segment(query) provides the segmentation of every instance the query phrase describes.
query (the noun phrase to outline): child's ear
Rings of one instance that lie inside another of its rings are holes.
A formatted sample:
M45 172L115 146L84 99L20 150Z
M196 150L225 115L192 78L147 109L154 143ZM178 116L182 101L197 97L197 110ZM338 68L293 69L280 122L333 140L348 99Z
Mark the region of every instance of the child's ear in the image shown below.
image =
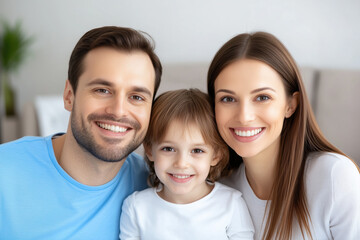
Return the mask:
M288 104L285 114L285 118L290 118L292 115L296 110L298 105L299 99L299 92L295 92L290 98Z
M144 150L145 153L148 159L152 162L153 162L152 150L151 146L147 145L148 144L143 144Z
M216 156L215 154L210 164L210 166L216 166L219 162L221 158L220 157L218 153Z

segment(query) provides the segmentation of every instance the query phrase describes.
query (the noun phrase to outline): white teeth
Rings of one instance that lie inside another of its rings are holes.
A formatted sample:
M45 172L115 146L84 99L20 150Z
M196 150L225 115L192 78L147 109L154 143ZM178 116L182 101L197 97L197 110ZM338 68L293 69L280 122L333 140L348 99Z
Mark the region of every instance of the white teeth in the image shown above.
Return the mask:
M251 130L246 131L234 130L235 134L242 137L249 137L259 134L262 130L262 128L259 128L254 130L249 131Z
M104 129L109 130L113 132L119 133L120 132L126 132L127 128L120 127L118 126L112 125L101 123L97 123L99 127L103 128Z
M189 175L180 175L172 174L173 177L181 179L189 178L191 176Z

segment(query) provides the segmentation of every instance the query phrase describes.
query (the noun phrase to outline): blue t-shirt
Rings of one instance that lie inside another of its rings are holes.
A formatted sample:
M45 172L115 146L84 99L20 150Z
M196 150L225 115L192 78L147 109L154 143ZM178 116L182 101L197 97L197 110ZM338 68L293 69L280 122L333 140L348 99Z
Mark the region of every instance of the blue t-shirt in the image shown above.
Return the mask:
M119 233L119 222L123 200L135 190L146 189L147 167L142 157L134 153L128 156L116 177L106 184L99 186L87 186L76 181L61 168L55 157L51 139L52 135L47 137L25 137L12 142L0 145L0 239L42 239L50 240L58 239L95 240L118 239Z

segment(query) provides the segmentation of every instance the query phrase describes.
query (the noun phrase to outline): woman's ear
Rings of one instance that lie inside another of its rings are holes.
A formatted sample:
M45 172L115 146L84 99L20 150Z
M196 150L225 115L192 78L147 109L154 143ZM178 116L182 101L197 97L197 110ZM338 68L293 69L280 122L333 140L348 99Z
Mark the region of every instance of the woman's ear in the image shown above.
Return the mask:
M145 153L148 159L152 162L153 162L152 149L152 147L146 144L143 144L144 150Z
M71 112L73 108L74 100L74 92L72 87L69 81L70 80L66 80L65 88L64 91L63 95L64 107L65 109Z
M292 115L296 110L298 105L299 99L299 92L295 92L289 99L288 101L288 105L285 113L285 118L290 118Z

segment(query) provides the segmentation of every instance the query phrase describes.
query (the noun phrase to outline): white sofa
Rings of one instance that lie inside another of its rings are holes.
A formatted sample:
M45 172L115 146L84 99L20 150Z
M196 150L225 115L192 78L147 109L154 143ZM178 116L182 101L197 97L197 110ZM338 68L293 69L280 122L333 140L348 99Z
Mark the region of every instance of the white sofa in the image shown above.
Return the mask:
M360 107L358 104L359 99L358 94L360 90L360 70L355 71L351 70L318 69L307 67L300 68L308 95L318 122L321 129L325 135L332 143L343 151L360 164L360 126L359 122L360 116ZM206 79L208 63L187 63L185 64L170 64L164 65L164 71L158 94L172 89L185 88L198 88L206 92ZM21 118L21 136L30 135L40 135L38 120L33 103L29 103L23 110Z

